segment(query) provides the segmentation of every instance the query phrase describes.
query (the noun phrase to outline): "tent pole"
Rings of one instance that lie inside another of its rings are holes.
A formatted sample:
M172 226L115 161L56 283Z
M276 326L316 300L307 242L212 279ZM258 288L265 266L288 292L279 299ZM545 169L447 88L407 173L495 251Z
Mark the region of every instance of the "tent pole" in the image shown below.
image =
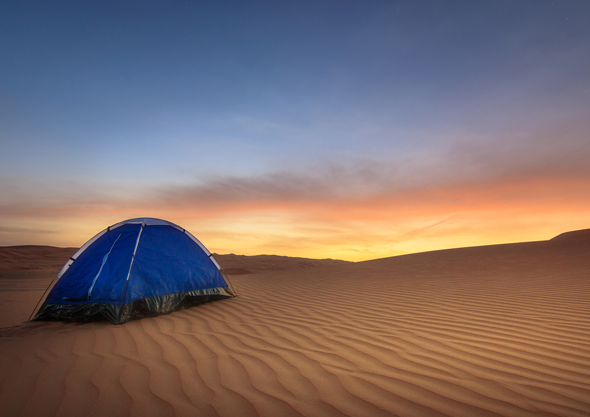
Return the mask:
M119 311L119 321L121 320L121 316L123 309L124 303L123 305L124 299L126 294L131 271L134 261L139 242L142 232L145 226L147 226L143 222L140 230L141 231L139 231L131 261L124 287L123 293L121 299L121 307Z
M223 269L224 268L220 268L220 271L225 280L228 284L233 294L233 295L237 297L237 294L227 275Z
M32 321L31 320L37 312L42 300L44 300L47 293L49 289L53 284L59 274L56 274L52 280L47 287L42 296L37 303L33 311L29 317L28 321Z

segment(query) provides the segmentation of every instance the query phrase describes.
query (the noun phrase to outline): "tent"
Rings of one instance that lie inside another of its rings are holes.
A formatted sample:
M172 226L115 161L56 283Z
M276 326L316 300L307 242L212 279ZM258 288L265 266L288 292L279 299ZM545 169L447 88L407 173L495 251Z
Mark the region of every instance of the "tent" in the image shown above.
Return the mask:
M193 236L183 228L164 220L149 218L138 218L124 221L109 227L92 238L71 257L54 279L48 289L48 295L34 316L33 320L76 320L85 321L105 318L118 325L135 318L170 312L207 302L236 296L234 290L210 252Z

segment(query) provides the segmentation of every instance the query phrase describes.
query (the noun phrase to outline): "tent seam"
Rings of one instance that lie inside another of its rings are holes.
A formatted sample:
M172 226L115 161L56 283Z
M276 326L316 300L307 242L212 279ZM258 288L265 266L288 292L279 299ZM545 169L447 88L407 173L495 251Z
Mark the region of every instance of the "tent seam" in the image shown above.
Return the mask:
M119 320L120 320L123 309L124 303L124 299L126 295L127 290L131 272L135 258L135 257L139 243L143 230L146 226L146 224L142 222L142 226L139 232L134 250L131 261L126 280L125 285L121 299L120 303L121 303L122 308L119 312Z

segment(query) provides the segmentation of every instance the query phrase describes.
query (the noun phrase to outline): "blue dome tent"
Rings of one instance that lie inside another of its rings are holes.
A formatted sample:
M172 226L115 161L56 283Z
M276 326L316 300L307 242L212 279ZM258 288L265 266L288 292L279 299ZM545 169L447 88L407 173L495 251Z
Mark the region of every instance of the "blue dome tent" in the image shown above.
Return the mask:
M210 252L193 236L186 230L172 223L163 220L150 218L138 218L124 221L109 227L95 236L77 251L64 266L50 285L47 297L32 320L76 320L85 321L105 318L117 325L135 318L170 312L207 302L236 296L234 290Z

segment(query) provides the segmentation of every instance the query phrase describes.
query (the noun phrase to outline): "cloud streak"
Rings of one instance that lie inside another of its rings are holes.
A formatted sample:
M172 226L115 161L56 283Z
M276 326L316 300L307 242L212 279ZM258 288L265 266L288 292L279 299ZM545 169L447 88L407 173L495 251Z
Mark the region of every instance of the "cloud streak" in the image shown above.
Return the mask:
M0 231L5 243L16 235L11 232L26 223L40 225L40 229L64 235L63 230L46 228L46 224L65 225L70 237L78 235L77 242L64 240L66 245L79 244L106 226L126 218L148 216L165 218L201 232L218 252L254 253L276 253L309 256L316 254L351 259L361 259L429 249L475 244L548 238L564 230L587 227L590 223L587 208L590 204L590 169L586 163L590 154L581 136L570 132L558 141L538 137L509 141L459 141L442 153L423 156L373 159L363 158L337 163L312 163L303 167L249 176L220 176L201 179L192 184L161 186L136 190L131 186L120 185L111 189L107 184L95 189L73 182L67 187L43 188L42 184L26 187L5 180L0 215L6 225Z
M170 186L156 191L162 199L183 204L203 204L207 206L239 205L246 206L251 203L264 203L271 207L283 204L293 204L305 202L322 204L403 199L410 196L431 195L439 201L446 195L452 196L456 190L478 196L483 188L488 191L483 194L498 193L502 187L508 194L510 189L517 189L525 195L534 194L542 198L544 193L539 187L543 184L548 187L545 193L556 192L550 188L553 183L575 184L590 179L590 148L587 144L586 134L578 129L567 131L544 132L543 137L529 135L523 139L516 134L511 137L485 141L464 139L460 140L443 152L436 154L377 159L360 158L350 161L311 164L295 170L285 170L247 177L240 176L214 177L199 181L192 185Z

